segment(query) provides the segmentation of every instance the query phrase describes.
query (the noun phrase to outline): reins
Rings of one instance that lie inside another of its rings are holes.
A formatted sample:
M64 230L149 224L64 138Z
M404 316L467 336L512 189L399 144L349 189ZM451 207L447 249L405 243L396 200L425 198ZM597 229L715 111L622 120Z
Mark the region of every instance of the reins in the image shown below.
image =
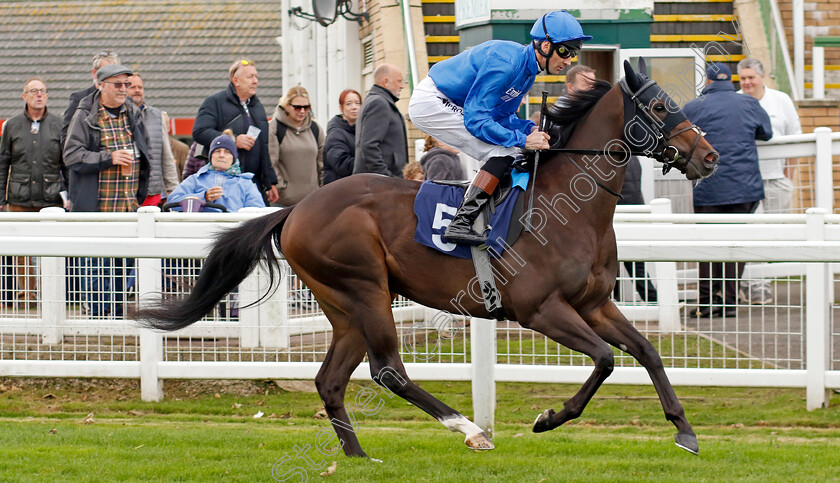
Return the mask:
M695 123L674 133L667 132L663 129L670 114L663 120L659 120L650 112L651 108L643 103L640 98L643 92L657 84L651 78L633 93L624 77L620 81L620 86L623 96L633 104L636 111L641 111L648 120L647 127L651 129L656 139L656 145L657 151L636 149L622 150L607 150L551 147L540 152L558 152L565 153L572 164L600 188L619 199L622 199L621 193L617 193L606 186L580 166L570 154L575 154L617 157L624 160L630 155L652 157L663 164L663 175L667 173L681 159L690 160L700 140L705 134ZM696 134L695 138L687 155L683 157L677 148L669 144L670 140L692 129ZM541 130L543 130L543 114L545 108L544 99L541 114ZM668 150L673 150L673 156L669 156ZM625 116L625 126L628 124Z
M567 154L568 159L572 162L572 164L576 167L586 176L591 180L599 187L620 200L624 197L619 193L615 192L600 182L593 176L589 173L584 170L572 157Z

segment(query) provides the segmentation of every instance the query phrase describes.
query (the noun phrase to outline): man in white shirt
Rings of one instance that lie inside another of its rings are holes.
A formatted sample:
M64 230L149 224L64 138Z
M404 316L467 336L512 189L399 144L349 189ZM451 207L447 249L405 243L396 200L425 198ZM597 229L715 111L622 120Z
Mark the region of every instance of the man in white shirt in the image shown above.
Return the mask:
M741 89L739 93L747 94L755 98L769 115L771 122L774 136L784 135L801 134L801 126L797 112L792 100L786 93L766 87L764 83L765 73L761 62L752 58L745 58L739 62L737 68L740 79ZM793 186L789 178L789 167L784 159L774 159L770 160L759 160L760 168L765 190L765 197L756 213L787 213L790 207Z
M786 93L764 86L765 72L761 62L753 58L745 58L738 63L737 68L740 79L741 90L737 92L749 95L757 99L770 118L774 136L798 134L802 133L800 122L794 103ZM764 186L765 197L755 213L789 213L794 187L789 177L790 169L787 159L767 159L758 161ZM767 304L772 302L771 290L769 281L763 280L743 281L742 286L752 304Z

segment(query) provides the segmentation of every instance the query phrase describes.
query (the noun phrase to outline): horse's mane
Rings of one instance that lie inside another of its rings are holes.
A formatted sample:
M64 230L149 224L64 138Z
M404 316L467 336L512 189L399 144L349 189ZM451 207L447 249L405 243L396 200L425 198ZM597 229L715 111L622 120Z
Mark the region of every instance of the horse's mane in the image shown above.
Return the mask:
M588 90L578 91L571 95L565 97L561 97L554 105L547 106L546 113L547 120L558 126L564 126L574 124L593 108L596 103L612 88L611 84L603 80L597 80L592 88Z
M570 96L562 97L553 105L547 106L545 114L547 123L546 131L550 133L552 146L562 147L568 141L576 126L595 105L613 86L604 80L597 80L591 89L576 92Z

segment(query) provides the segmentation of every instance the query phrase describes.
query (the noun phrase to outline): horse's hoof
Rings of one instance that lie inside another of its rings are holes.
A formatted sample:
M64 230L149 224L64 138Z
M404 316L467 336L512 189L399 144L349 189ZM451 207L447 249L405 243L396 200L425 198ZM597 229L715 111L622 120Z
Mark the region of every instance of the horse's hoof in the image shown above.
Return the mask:
M488 436L483 430L481 432L467 438L466 437L465 443L470 449L474 450L483 451L488 450L492 450L496 447L494 445Z
M699 455L699 447L696 435L685 433L678 433L675 437L675 442L677 446L695 455Z
M550 421L551 416L555 413L553 409L548 409L536 417L533 427L533 433L539 433L551 430Z

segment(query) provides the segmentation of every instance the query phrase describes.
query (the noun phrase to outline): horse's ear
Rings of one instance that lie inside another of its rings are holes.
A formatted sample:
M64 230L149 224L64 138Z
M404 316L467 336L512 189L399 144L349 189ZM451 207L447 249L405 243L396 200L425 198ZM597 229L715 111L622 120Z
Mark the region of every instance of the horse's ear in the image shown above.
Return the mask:
M635 91L639 87L638 85L637 76L631 64L628 60L624 60L624 64L625 78L628 85L631 89Z
M638 72L645 76L648 76L646 65L644 58L640 56L639 59L639 63Z
M624 66L625 76L629 82L631 78L635 78L635 72L633 69L632 65L630 64L629 60L625 60L624 62Z

